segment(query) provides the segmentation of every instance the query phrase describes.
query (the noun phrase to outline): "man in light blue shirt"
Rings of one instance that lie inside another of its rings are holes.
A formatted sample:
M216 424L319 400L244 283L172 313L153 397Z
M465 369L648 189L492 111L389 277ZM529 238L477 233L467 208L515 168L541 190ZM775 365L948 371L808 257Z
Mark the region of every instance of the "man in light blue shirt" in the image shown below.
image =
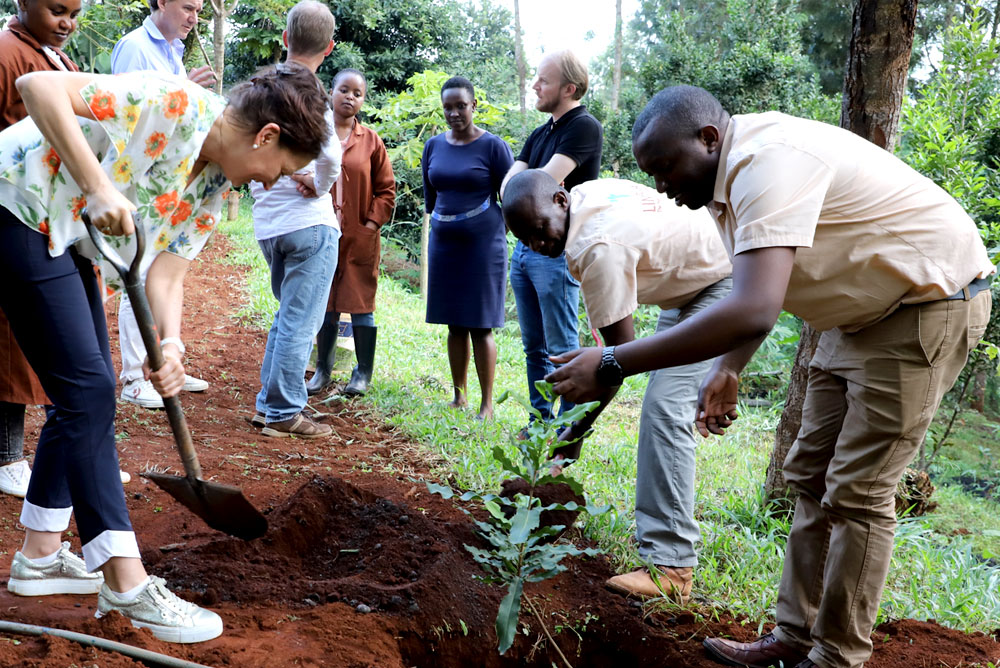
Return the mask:
M199 14L203 6L202 0L149 0L151 12L140 27L125 35L114 47L111 62L113 74L149 70L185 76L183 61L184 47L182 41L197 24ZM123 384L122 399L146 408L163 408L163 401L150 382L145 380L142 367L146 354L130 302L123 294L119 309L119 337L122 360L121 380ZM217 77L208 64L191 70L186 76L192 81L207 88L213 87ZM184 389L188 391L203 391L208 388L208 383L200 378L185 376Z
M140 27L125 35L113 48L111 63L113 73L152 70L185 76L183 61L184 47L182 41L197 24L199 14L203 6L202 0L149 0L151 12ZM189 79L207 88L216 84L216 77L209 64L192 70L186 75Z

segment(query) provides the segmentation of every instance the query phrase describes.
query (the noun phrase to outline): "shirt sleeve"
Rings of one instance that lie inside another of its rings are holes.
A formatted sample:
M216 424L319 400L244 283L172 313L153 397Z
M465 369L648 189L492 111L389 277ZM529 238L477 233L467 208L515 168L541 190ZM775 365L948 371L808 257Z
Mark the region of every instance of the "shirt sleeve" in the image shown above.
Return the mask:
M434 137L427 141L424 147L421 161L422 177L424 196L424 203L425 212L429 214L432 213L436 205L436 192L431 183L429 177L429 164L432 151L432 146L434 142Z
M506 141L494 136L491 154L491 163L492 193L498 194L504 178L514 163L512 151Z
M388 221L395 206L395 180L391 162L383 142L379 136L375 134L376 147L371 156L372 194L372 201L366 214L365 221L370 220L381 226Z
M596 241L569 259L570 267L577 267L584 303L592 326L599 329L615 323L632 314L638 306L637 293L637 269L640 257L639 250L611 241Z
M139 42L127 36L118 42L112 52L111 63L112 74L119 74L138 71L158 70L157 66L147 55L146 51Z
M536 128L529 136L521 150L516 160L530 164L530 157L533 146L538 137L539 133L545 126L544 125L539 128Z
M332 111L328 110L326 115L330 131L330 135L315 162L314 183L316 193L320 194L329 192L337 180L340 174L342 157L342 149L340 141L335 131Z
M599 154L602 147L602 128L588 116L581 116L569 126L556 144L553 154L562 154L574 160L578 165L582 164L595 153Z
M805 151L784 145L768 145L757 151L747 160L740 161L729 179L729 202L735 216L734 254L758 248L775 247L811 247L821 209L833 177L833 169L819 158Z

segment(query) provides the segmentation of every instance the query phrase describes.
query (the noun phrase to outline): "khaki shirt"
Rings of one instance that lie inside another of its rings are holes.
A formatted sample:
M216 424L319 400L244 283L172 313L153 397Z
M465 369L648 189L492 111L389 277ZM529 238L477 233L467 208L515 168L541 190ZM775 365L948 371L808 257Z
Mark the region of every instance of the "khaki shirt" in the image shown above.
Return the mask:
M954 294L975 279L995 272L975 224L951 195L888 152L844 129L775 112L733 116L723 141L713 203L709 208L720 226L724 244L731 255L758 248L785 246L798 248L783 307L821 331L836 327L848 332L857 331L886 317L901 305L935 301Z
M650 188L624 180L604 179L581 183L570 191L570 218L565 251L570 272L580 282L584 301L592 327L601 328L613 324L632 314L639 304L653 304L665 309L682 307L704 289L731 274L731 264L710 216L706 212L677 207L672 200Z

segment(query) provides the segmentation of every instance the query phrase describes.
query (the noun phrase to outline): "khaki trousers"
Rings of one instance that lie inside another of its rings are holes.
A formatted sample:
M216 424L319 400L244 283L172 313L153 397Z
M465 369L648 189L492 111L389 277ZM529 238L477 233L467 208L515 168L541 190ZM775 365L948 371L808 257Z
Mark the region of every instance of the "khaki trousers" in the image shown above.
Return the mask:
M778 598L776 635L782 642L809 652L809 658L822 668L856 668L872 655L871 635L890 562L895 528L894 493L906 466L913 460L944 394L950 389L985 330L991 307L990 291L983 291L971 300L940 301L902 307L886 319L851 335L833 329L823 333L812 361L800 432L783 465L786 482L800 494L788 540Z

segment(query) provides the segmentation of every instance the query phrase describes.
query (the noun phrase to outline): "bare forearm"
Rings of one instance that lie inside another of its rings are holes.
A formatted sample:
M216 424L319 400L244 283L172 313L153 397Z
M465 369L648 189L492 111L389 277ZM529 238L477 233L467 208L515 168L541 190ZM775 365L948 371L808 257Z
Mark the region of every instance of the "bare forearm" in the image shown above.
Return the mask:
M174 337L181 338L181 326L183 307L183 280L190 262L171 253L161 252L150 267L146 283L146 292L157 329L161 338Z

